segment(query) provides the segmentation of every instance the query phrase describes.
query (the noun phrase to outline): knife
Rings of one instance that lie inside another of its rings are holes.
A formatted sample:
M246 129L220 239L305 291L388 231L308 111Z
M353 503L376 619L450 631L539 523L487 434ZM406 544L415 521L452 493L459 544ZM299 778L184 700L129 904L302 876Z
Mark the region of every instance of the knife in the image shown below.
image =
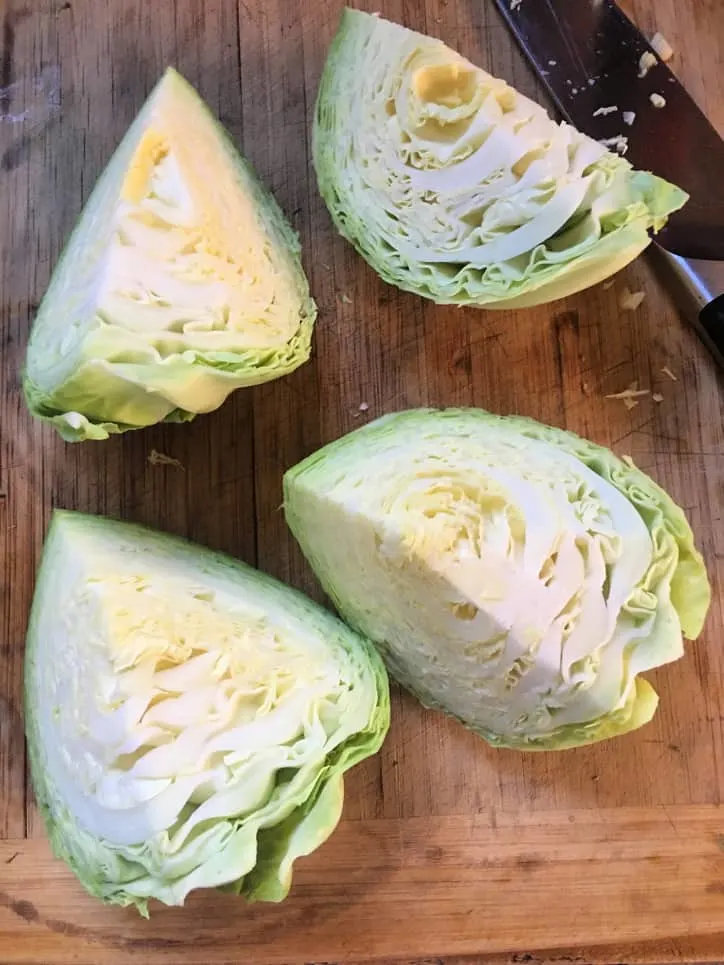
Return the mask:
M674 183L689 193L690 199L679 212L674 213L651 246L681 311L691 322L720 365L724 368L724 141L649 43L613 0L494 0L504 19L563 116L578 129L599 141L621 135L627 139L626 157L637 168L647 170ZM644 74L640 58L648 52L655 61ZM616 111L599 111L616 106Z

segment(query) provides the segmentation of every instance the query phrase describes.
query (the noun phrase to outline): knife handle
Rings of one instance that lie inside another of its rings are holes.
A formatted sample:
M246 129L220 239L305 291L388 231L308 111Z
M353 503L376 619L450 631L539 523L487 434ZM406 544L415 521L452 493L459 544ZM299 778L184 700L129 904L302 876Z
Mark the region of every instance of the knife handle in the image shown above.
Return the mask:
M652 246L658 258L660 267L665 269L666 278L672 282L672 293L681 311L691 323L720 366L724 370L724 261L708 261L686 258L670 253L654 242Z

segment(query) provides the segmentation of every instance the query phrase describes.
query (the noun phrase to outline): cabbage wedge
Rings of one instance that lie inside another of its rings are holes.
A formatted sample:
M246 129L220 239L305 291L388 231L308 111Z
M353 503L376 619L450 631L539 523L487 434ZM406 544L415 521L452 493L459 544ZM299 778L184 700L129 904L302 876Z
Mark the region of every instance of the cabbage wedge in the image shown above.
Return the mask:
M26 728L33 785L55 853L68 862L86 889L106 903L134 906L145 915L149 899L180 905L192 889L222 887L256 900L281 901L289 891L294 860L315 850L335 829L343 804L343 772L379 749L390 723L387 675L375 649L328 612L282 584L230 558L138 526L61 511L54 516L46 543L30 621L26 662Z
M301 264L299 241L272 196L267 192L194 89L174 69L169 69L151 94L98 181L57 266L32 327L24 370L24 391L31 413L53 424L66 441L94 439L164 421L184 421L218 408L234 389L261 383L288 374L308 360L316 311Z
M531 306L562 298L605 279L633 260L650 243L650 230L659 230L688 197L682 190L648 173L638 172L622 157L567 124L554 122L543 108L436 40L361 11L345 10L327 59L318 93L313 134L313 152L318 184L337 228L386 282L441 303L498 308Z
M286 519L323 586L347 622L377 643L391 673L427 706L445 710L494 745L530 750L569 748L626 733L651 720L658 697L641 674L683 656L682 633L690 639L700 634L710 599L708 579L685 516L665 492L631 463L573 434L522 418L495 416L481 410L414 410L384 417L330 444L287 472L284 482Z

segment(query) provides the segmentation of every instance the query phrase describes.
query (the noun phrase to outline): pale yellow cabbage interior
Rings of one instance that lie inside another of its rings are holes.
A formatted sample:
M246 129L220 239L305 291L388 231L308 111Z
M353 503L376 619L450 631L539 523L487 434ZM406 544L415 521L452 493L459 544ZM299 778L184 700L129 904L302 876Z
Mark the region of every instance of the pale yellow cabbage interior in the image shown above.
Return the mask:
M571 454L538 439L517 439L504 422L457 427L433 435L422 419L404 435L380 430L373 443L323 461L318 460L287 489L288 515L325 588L347 620L381 646L391 672L428 705L440 706L480 732L523 742L614 715L630 716L638 686L637 675L682 655L681 629L668 593L676 545L667 537L668 577L655 557L658 551L643 518L622 492ZM653 593L647 581L652 568L662 573Z
M218 146L218 132L207 130L213 122L203 113L184 110L184 103L161 88L122 185L121 194L113 210L114 228L97 295L97 315L103 322L141 333L158 332L162 337L162 354L212 346L215 350L283 347L293 336L299 324L298 313L288 310L297 295L292 278L270 246L251 199L239 190L238 173Z

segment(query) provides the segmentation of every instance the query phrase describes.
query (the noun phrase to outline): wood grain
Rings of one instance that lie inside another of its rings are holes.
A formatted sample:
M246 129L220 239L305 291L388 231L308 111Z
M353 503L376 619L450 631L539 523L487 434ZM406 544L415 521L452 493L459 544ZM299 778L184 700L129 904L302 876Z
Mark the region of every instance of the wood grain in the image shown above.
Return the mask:
M325 54L340 13L340 0L109 0L6 0L0 7L0 345L0 963L12 963L271 963L401 961L426 965L474 963L663 963L724 961L724 728L724 609L724 427L721 380L693 333L681 322L644 257L604 288L526 312L483 313L437 307L384 285L336 234L315 188L309 150L309 119ZM279 512L282 472L310 451L382 412L423 404L476 404L498 412L517 412L572 429L635 458L686 508L708 562L715 597L705 634L680 663L651 675L662 701L654 723L629 738L560 755L533 756L493 751L470 734L395 690L393 730L380 755L351 772L343 824L321 852L300 863L292 897L280 907L250 906L215 895L194 896L186 909L156 912L150 924L90 902L64 866L52 860L26 784L21 699L23 640L38 554L51 507L62 506L142 521L232 553L323 599ZM159 74L169 62L177 66L215 109L275 193L303 239L305 263L320 310L313 361L288 378L232 397L222 409L187 426L161 427L97 444L67 446L27 416L17 379L29 324L65 238L102 167ZM719 0L630 0L625 7L649 33L661 29L677 51L672 66L714 123L724 133L724 7ZM439 37L529 94L542 97L489 0L369 0L365 7ZM660 404L647 397L633 411L604 396L635 382L665 396ZM647 292L640 310L623 313L618 301L624 288ZM183 467L150 465L153 449L177 458Z
M0 864L11 859L14 879L13 895L0 892L0 945L8 962L37 962L44 955L55 963L97 962L122 963L132 951L147 953L160 962L182 961L199 965L233 962L236 949L243 948L248 965L272 965L323 958L329 962L386 957L497 953L525 955L529 948L550 947L561 940L561 918L551 906L574 911L565 935L574 944L608 942L614 921L618 942L648 939L652 934L687 935L695 921L697 938L719 932L724 882L719 808L686 806L678 808L624 808L574 811L489 810L460 816L346 821L327 845L300 867L293 896L280 906L251 905L238 914L239 899L207 893L193 896L185 908L159 913L150 926L133 911L99 908L95 900L79 896L68 869L50 861L45 841L0 842ZM33 945L16 943L19 919L37 930ZM529 914L543 896L551 896L543 914Z

